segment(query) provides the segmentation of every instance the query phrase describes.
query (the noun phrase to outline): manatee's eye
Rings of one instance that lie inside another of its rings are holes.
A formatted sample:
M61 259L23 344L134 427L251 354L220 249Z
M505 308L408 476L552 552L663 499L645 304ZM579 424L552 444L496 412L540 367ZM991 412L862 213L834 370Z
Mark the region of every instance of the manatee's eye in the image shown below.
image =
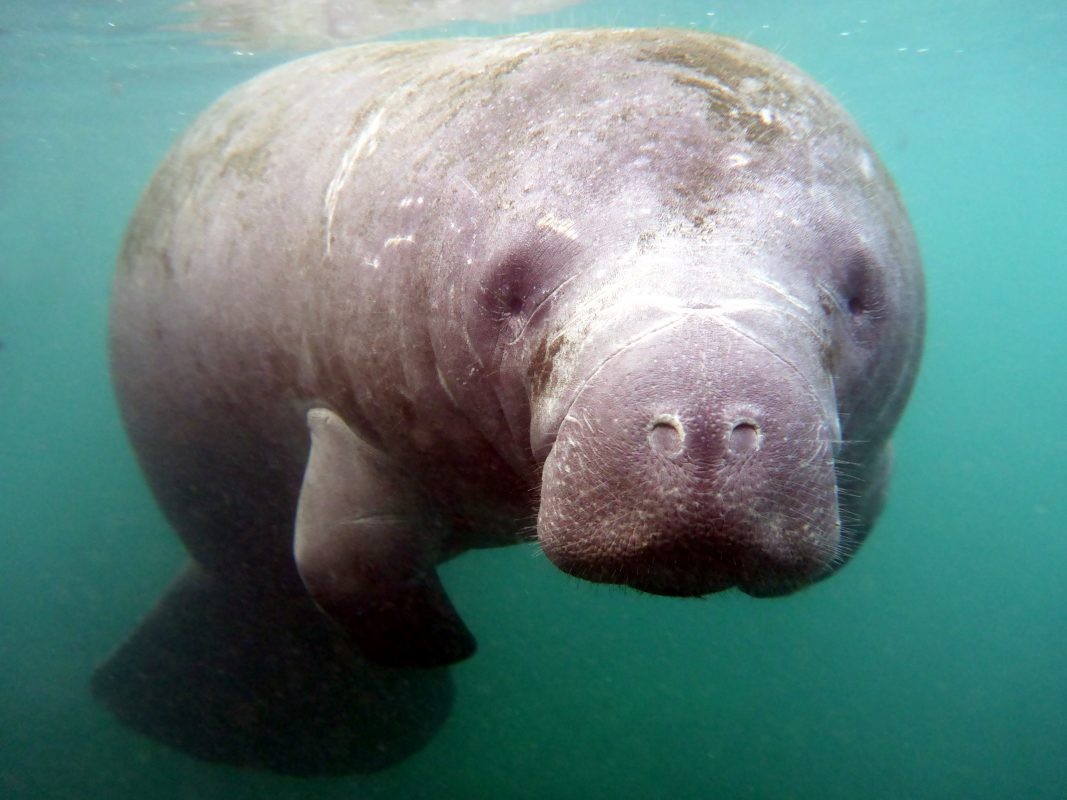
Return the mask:
M536 291L534 269L532 263L519 252L506 254L490 269L482 286L480 306L492 319L503 322L522 316L527 308L531 293Z
M489 266L479 284L479 305L485 315L496 324L521 330L526 324L535 322L544 313L546 301L565 283L575 267L574 260L581 251L577 242L548 229L537 229L531 234L512 243L511 247L500 252L488 262Z
M578 242L548 228L536 228L527 235L515 238L479 265L472 265L471 279L478 281L473 287L472 297L476 312L468 323L471 338L490 353L519 344L535 333L550 316L550 312L575 273L581 269L578 259L583 251ZM493 355L482 356L491 360Z
M885 296L879 266L872 254L865 250L859 250L851 254L846 260L840 275L840 288L841 306L855 322L866 325L879 317L884 306Z
M516 293L513 293L508 296L506 303L507 312L512 315L518 315L525 309L525 301L524 297Z

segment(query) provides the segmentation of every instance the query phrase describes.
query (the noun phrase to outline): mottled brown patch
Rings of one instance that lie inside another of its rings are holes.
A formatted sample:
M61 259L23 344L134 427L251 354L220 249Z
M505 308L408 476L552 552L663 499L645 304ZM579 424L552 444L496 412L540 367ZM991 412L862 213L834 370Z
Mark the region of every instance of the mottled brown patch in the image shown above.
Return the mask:
M438 69L425 72L419 75L417 85L413 85L407 95L414 100L428 92L441 99L434 106L441 112L432 127L436 129L446 127L458 116L466 111L472 103L491 103L493 99L505 86L503 78L519 69L530 57L536 54L536 50L530 49L499 61L492 61L476 69L459 69L452 62Z
M764 107L755 108L746 100L744 95L719 82L684 74L674 75L673 82L678 85L697 89L705 94L707 105L707 118L712 125L738 126L743 130L745 139L750 142L769 146L788 135L788 130L773 116L767 116ZM768 93L760 92L755 96L769 101L772 97L761 97Z
M733 184L730 178L713 164L706 164L695 170L685 180L674 183L670 188L675 200L675 206L677 213L687 218L694 227L699 228L709 227Z
M142 277L151 276L159 276L169 280L175 276L175 266L166 245L165 239L157 229L159 225L159 215L151 214L143 214L139 212L134 218L126 230L117 266L118 277L128 278L138 275ZM147 208L149 195L143 203Z
M639 252L646 252L650 250L656 239L657 235L655 231L645 231L638 235L637 244L637 248Z
M674 83L683 86L696 88L706 93L708 97L709 108L716 111L721 115L726 115L736 107L736 92L728 87L717 81L710 80L705 77L699 77L683 73L678 73L673 78Z
M828 374L834 374L836 368L837 354L834 346L828 339L824 339L820 342L819 349L819 356L822 367L826 370Z
M264 144L237 149L227 155L221 169L221 174L234 173L250 181L255 181L262 178L265 165L269 159L269 147Z
M774 81L777 77L755 59L759 51L727 38L702 35L677 36L655 42L641 51L637 57L637 61L651 61L680 66L719 80L736 87L744 77L751 77L763 81Z
M562 336L556 336L550 340L546 337L541 340L531 360L528 372L528 380L530 387L531 395L535 397L540 395L551 379L554 359L565 341Z
M509 74L517 69L533 54L531 50L492 65L487 70L487 74L494 80Z

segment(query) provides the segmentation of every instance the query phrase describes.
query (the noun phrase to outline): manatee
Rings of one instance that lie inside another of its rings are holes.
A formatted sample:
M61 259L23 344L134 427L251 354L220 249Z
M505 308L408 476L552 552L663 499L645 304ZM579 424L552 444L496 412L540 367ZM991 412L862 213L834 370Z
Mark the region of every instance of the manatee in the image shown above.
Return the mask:
M350 47L313 55L267 72L221 98L181 137L153 178L128 228L114 282L110 346L114 384L128 434L157 501L189 552L190 564L141 627L94 675L94 692L130 726L200 757L301 774L381 770L425 745L447 716L453 691L447 666L471 655L476 644L438 578L437 565L467 550L536 540L553 564L573 576L662 595L700 596L732 588L760 597L786 594L833 574L855 554L883 508L891 465L890 437L916 376L923 335L924 299L919 253L904 208L884 167L846 112L808 76L769 52L728 38L673 30L601 30Z

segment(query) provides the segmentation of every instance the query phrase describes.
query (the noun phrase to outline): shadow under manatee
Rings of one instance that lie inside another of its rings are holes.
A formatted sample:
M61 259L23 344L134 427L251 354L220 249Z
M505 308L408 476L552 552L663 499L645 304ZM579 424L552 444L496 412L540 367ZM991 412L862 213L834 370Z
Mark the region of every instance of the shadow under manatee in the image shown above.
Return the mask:
M302 776L374 772L402 760L425 745L442 725L452 706L453 686L448 669L408 670L370 665L307 597L234 593L197 567L188 567L131 638L98 669L93 679L93 693L128 726L199 758Z

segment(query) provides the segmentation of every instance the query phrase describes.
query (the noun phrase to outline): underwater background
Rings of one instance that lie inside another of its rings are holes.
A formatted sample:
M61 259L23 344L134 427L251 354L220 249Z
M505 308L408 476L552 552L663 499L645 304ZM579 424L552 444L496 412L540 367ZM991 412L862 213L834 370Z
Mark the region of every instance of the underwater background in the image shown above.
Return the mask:
M106 355L107 306L112 267L127 218L153 169L177 134L221 91L297 53L207 42L210 35L171 28L183 19L173 0L5 0L0 7L0 798L853 798L1067 798L1067 23L1067 5L1049 0L946 2L587 2L517 19L396 32L401 37L510 33L548 27L665 25L715 31L748 39L790 59L822 81L858 119L894 175L918 233L927 273L929 318L923 373L896 437L896 465L888 508L859 557L837 577L786 599L755 600L734 592L695 601L661 598L569 579L530 546L470 553L442 568L451 597L480 642L477 657L456 667L457 707L439 735L412 759L376 776L301 780L196 761L125 729L88 695L90 672L150 608L185 558L135 466L111 394Z

